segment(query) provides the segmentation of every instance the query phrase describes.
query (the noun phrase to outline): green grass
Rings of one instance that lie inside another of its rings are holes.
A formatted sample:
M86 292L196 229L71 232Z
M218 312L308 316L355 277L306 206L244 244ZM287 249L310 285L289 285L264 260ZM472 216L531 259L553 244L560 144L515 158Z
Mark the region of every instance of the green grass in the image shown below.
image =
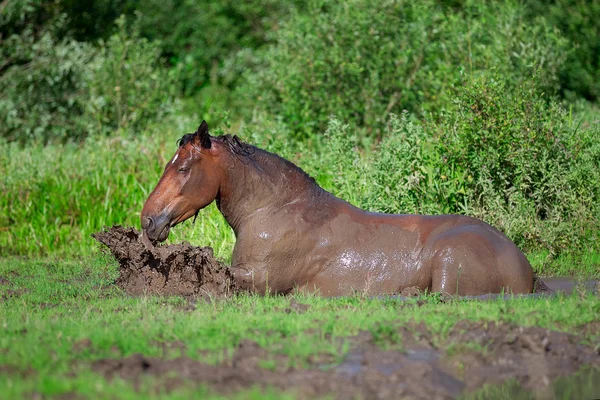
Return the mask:
M600 253L590 249L590 252L576 253L566 252L554 257L547 251L537 251L526 254L527 257L535 271L542 274L542 276L575 276L585 278L600 277Z
M93 397L139 398L154 393L152 385L143 383L136 392L129 382L110 383L90 370L90 362L105 358L124 357L137 353L157 357L173 357L181 355L179 350L165 351L162 343L184 343L183 355L210 363L221 362L243 338L253 340L272 354L286 354L291 365L305 367L310 357L319 354L340 361L348 349L348 343L337 339L355 335L362 330L371 331L377 343L384 347L402 348L394 328L423 321L441 341L456 322L463 319L512 322L526 326L536 326L582 334L589 343L598 343L596 334L582 331L578 327L596 320L600 312L600 298L589 295L558 296L554 298L480 302L463 301L442 304L436 296L426 298L422 307L411 307L395 299L372 299L359 297L332 299L308 296L296 296L296 301L311 305L305 313L286 312L290 299L286 297L264 297L245 295L210 303L198 302L191 311L185 309L186 301L180 298L130 297L110 285L118 273L115 263L102 254L68 262L52 259L34 261L12 258L0 260L0 276L9 281L0 285L1 303L0 366L8 366L25 374L0 372L0 393L8 394L8 398L19 398L33 392L49 395L71 392ZM91 344L80 351L73 351L74 343L88 338ZM187 398L191 393L184 388L173 393L173 398ZM263 393L255 390L241 395L259 398ZM267 359L263 367L271 368ZM36 372L27 375L29 368Z
M161 175L164 165L176 150L176 141L186 129L180 125L166 129L156 128L156 134L142 137L99 137L91 139L80 145L73 144L29 147L24 149L15 144L0 143L0 256L13 255L45 255L79 257L89 255L96 247L90 235L106 226L117 224L139 227L139 215L145 200ZM175 229L171 240L178 242L185 240L213 247L217 255L224 258L230 257L233 241L233 233L216 208L212 206L202 212L194 226L190 221Z

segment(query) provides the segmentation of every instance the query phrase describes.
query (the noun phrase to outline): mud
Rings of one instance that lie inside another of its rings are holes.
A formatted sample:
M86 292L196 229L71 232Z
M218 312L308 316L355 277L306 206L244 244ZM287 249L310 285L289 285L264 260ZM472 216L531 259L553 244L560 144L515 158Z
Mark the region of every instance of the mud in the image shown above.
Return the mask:
M553 398L556 389L553 384L557 379L573 374L585 366L591 367L590 382L597 382L587 390L600 395L600 356L594 348L581 344L578 336L536 328L525 328L514 325L463 321L454 326L444 340L428 331L423 324L404 327L397 329L404 351L383 350L377 345L382 343L366 331L347 339L350 349L341 363L335 364L312 361L305 369L291 367L287 356L270 352L251 341L243 340L234 351L232 358L218 365L211 365L190 358L162 359L135 355L122 359L106 359L95 362L92 369L110 379L117 376L138 384L144 376L152 377L158 391L170 391L182 385L207 384L211 390L225 395L256 386L271 387L295 393L298 398L312 398L331 395L335 398L389 399L394 398L452 399L475 392L485 385L495 385L510 382L514 390L531 393L540 398Z
M114 226L110 229L91 235L97 240L106 246L120 264L120 275L115 284L127 293L136 296L147 294L162 295L178 295L190 298L196 297L211 298L227 297L238 292L230 272L226 265L215 259L212 248L192 246L188 243L164 246L155 246L144 240L141 233L134 229L120 226ZM600 285L598 281L575 282L573 278L534 278L535 293L526 295L498 294L488 294L476 296L460 296L442 295L442 301L447 302L457 299L494 300L501 298L509 299L516 297L539 297L561 293L568 294L575 290L598 292ZM396 296L377 296L404 300L423 294L417 287L408 287ZM10 283L6 278L0 277L0 285ZM18 293L8 293L13 297Z
M544 280L545 285L549 290L551 292L556 293L561 292L567 294L569 294L577 290L581 291L598 292L600 289L600 281L596 280L583 280L579 281L571 277L545 277Z
M155 246L144 240L141 234L133 228L127 228L120 226L114 226L110 229L91 235L107 247L120 265L120 274L115 283L127 293L131 295L178 295L188 297L217 298L229 296L236 292L236 288L229 270L226 265L215 259L211 247L198 247L185 243L173 245Z

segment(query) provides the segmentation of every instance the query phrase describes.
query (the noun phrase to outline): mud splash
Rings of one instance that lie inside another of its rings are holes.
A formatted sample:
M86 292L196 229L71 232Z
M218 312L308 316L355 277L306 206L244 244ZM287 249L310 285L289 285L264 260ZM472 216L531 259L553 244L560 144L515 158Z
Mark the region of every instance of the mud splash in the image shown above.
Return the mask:
M341 398L390 399L394 398L451 399L475 393L485 387L490 395L500 385L511 385L512 392L529 393L542 398L553 398L556 391L554 384L558 379L570 375L589 365L593 377L600 377L600 355L591 347L580 344L579 338L573 335L536 328L525 328L510 324L488 323L463 321L455 325L442 343L422 324L406 326L397 330L405 351L382 350L371 333L366 331L346 339L351 348L340 364L324 364L317 361L310 363L307 369L291 367L287 356L270 352L250 340L242 340L230 358L218 365L211 365L186 357L168 360L135 355L122 359L106 359L95 362L92 369L110 379L117 376L138 384L145 375L155 378L156 389L170 391L184 385L206 384L215 392L227 395L256 386L271 387L295 393L297 398L312 398L326 396ZM600 392L600 382L589 387L590 393Z
M204 298L225 297L236 293L236 288L229 270L226 265L215 259L212 248L208 247L197 247L186 243L164 246L154 246L144 242L141 234L133 228L127 228L120 226L114 226L110 229L91 235L107 247L120 265L120 274L115 283L128 294L137 296L146 294L151 295L178 295L188 297L200 297Z

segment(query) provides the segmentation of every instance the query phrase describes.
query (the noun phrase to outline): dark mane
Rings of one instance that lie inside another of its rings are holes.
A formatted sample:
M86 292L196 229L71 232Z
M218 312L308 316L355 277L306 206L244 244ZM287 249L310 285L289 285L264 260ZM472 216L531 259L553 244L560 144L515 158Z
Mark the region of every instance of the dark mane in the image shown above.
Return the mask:
M237 135L226 134L226 135L212 137L218 140L227 146L231 153L242 156L248 156L254 153L256 147L245 143L241 141ZM178 147L182 147L191 142L192 142L197 135L197 133L189 133L183 135L177 142Z
M309 175L299 167L290 161L278 155L259 148L249 144L245 143L236 135L225 134L220 136L213 136L212 138L219 141L227 147L230 153L236 155L243 163L246 158L252 159L257 162L259 158L266 159L275 159L292 168L304 176L318 187L319 187L314 178ZM197 133L184 134L177 142L179 147L185 146L188 143L192 142ZM251 161L249 160L244 163Z
M190 134L185 134L182 138L177 141L178 148L184 146L192 141L196 135L196 133L188 133Z
M261 165L284 165L298 173L312 183L320 190L322 190L313 177L308 174L301 168L292 162L276 154L249 144L242 142L237 136L225 135L220 137L228 146L232 153L243 157L244 158L251 159ZM274 161L277 161L282 164L275 164Z
M241 141L237 135L226 134L218 137L217 138L228 147L231 153L241 156L249 156L253 154L257 148L254 146L248 144Z

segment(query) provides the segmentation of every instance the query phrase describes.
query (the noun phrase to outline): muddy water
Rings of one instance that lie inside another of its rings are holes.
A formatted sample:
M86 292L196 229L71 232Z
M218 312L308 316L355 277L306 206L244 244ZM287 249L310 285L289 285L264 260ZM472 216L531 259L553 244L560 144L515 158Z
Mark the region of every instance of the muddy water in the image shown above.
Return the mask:
M593 292L598 292L600 287L600 281L594 280L585 280L581 281L570 277L546 277L542 279L550 289L554 292L562 292L568 294L572 293L575 289Z
M237 291L227 266L214 258L211 247L197 247L186 243L164 246L154 246L145 241L141 233L134 229L116 226L92 236L107 247L120 264L120 276L115 283L131 295L155 294L160 295L178 295L188 297L220 297L232 295ZM582 283L571 278L559 277L551 277L536 281L536 293L528 295L520 295L516 297L538 297L562 292L567 294L577 290L599 292L600 282L589 280ZM513 295L489 294L478 296L464 296L463 299L487 300L513 297ZM399 295L391 297L402 300L421 294L417 288L405 288Z

